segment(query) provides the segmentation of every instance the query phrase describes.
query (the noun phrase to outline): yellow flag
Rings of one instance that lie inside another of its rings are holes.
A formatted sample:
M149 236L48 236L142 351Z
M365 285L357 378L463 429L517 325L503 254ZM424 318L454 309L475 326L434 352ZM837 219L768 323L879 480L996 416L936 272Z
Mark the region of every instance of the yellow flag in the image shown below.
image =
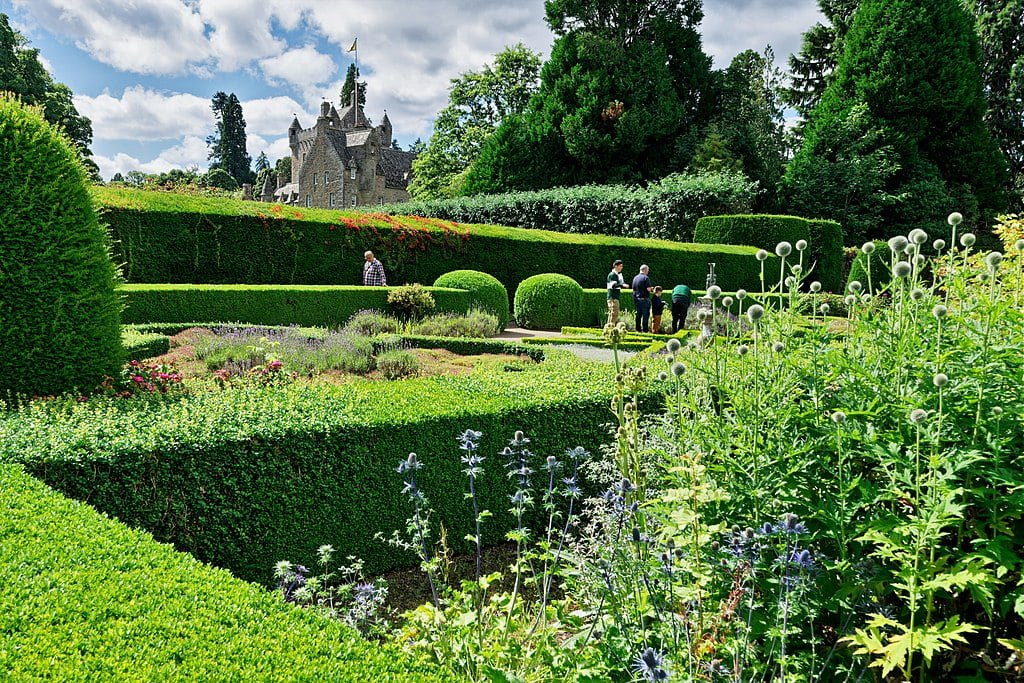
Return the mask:
M357 39L355 39L352 44L350 48L346 51L348 52L352 52L357 50Z

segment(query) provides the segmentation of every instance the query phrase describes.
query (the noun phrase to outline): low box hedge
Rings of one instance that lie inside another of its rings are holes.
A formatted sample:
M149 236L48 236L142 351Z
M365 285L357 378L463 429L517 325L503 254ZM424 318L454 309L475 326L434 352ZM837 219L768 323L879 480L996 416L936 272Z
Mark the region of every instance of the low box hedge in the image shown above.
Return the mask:
M498 454L517 428L531 436L541 473L543 458L579 444L595 453L607 434L601 426L612 419L607 407L614 388L611 365L581 361L566 351L549 350L542 364L511 363L497 371L479 368L463 376L444 376L389 382L354 381L333 387L299 382L279 387L182 395L152 395L128 400L98 397L82 403L73 400L38 402L0 413L0 461L16 461L51 486L197 556L248 580L268 582L273 563L284 558L311 566L318 546L327 543L366 560L367 571L378 572L411 563L410 555L373 538L404 527L410 511L395 466L411 451L425 463L420 484L455 544L471 531L472 517L463 498L465 483L455 437L468 428L482 431L481 452L490 455L478 487L483 506L496 514L485 528L485 540L498 542L512 522L507 512L512 483Z
M368 309L388 311L387 295L394 288L384 287L288 285L195 285L173 284L127 284L121 288L126 300L122 320L126 323L173 323L197 320L232 320L250 324L336 327L343 324L357 311ZM471 294L464 290L428 287L436 302L438 312L465 312L470 308Z
M780 215L723 215L702 217L697 223L694 236L694 242L713 244L742 244L763 248L772 253L779 242L787 241L794 245L800 240L808 241L808 253L804 261L806 269L815 266L809 279L820 281L826 291L842 292L843 248L843 234L841 226L834 221L805 219L800 217ZM730 289L749 288L749 285L736 285L720 277L719 284ZM789 259L794 264L799 257L795 251ZM769 284L778 280L772 278Z
M156 333L141 333L129 328L122 328L122 343L125 349L126 360L141 360L161 355L167 353L170 347L170 339L166 334Z
M389 647L370 642L337 621L286 604L279 597L155 541L148 533L131 529L84 504L63 497L13 465L0 465L0 654L4 681L62 680L67 681L286 681L441 681L445 676Z
M115 261L122 262L127 282L140 283L359 285L364 251L370 248L383 262L390 284L418 282L426 285L452 270L471 269L494 275L511 295L522 280L540 273L559 273L572 277L583 285L602 285L614 259L624 259L629 273L645 262L666 281L703 282L709 261L718 263L719 281L730 287L751 287L758 281L759 265L753 258L756 249L744 246L695 244L501 227L492 225L462 225L439 219L285 207L278 205L99 186L93 190L112 232Z

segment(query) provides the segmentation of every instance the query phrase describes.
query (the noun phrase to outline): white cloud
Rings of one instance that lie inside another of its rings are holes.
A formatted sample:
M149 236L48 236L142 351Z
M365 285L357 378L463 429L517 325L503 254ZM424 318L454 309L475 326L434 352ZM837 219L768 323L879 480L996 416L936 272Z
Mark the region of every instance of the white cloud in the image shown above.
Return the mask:
M179 144L163 150L155 161L160 161L171 165L175 168L187 168L192 166L207 167L209 149L204 138L193 136L186 136L184 140Z
M337 68L331 57L318 51L313 44L308 44L301 48L291 49L279 55L261 60L260 66L268 82L272 85L286 83L302 91L310 89L316 90L316 86L329 80L335 75Z
M247 136L247 150L254 162L261 152L265 152L271 164L275 163L279 159L290 155L291 151L287 136L277 138L269 141L261 136L251 134Z
M231 72L245 66L255 60L279 54L287 48L287 43L273 35L270 22L274 9L274 3L258 0L199 0L199 13L204 23L211 28L209 35L209 50L215 56L219 70Z
M307 127L311 125L315 115L308 112L303 105L290 97L279 96L250 100L241 102L246 123L246 129L249 134L270 135L278 135L285 134L294 116L298 116L300 120Z
M775 52L776 64L785 70L789 54L799 51L803 32L817 22L822 21L823 17L816 3L811 0L720 0L714 3L705 3L705 17L700 29L702 34L705 51L714 58L714 68L725 69L734 56L749 48L761 53L769 43Z
M102 0L14 0L16 6L28 10L34 18L49 31L74 38L76 45L97 60L123 71L147 74L178 74L203 67L212 54L202 18L187 4L177 0L133 0L129 2L107 2Z
M213 130L213 117L209 99L186 93L166 94L139 86L125 88L120 99L106 92L94 97L75 95L74 102L80 113L91 119L95 138L104 139L147 141L174 139L189 135L204 136Z

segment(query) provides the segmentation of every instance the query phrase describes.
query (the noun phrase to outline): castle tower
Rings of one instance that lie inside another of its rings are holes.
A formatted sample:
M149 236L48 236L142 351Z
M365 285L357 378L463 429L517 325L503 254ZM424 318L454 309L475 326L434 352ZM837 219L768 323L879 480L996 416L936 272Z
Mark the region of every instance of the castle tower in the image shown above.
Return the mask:
M392 125L385 108L382 121L379 127L380 131L380 143L382 147L390 147L392 143L392 131L393 133Z
M301 130L301 126L296 115L288 130L288 134L292 160L291 169L291 176L289 182L297 182L300 161L298 135Z

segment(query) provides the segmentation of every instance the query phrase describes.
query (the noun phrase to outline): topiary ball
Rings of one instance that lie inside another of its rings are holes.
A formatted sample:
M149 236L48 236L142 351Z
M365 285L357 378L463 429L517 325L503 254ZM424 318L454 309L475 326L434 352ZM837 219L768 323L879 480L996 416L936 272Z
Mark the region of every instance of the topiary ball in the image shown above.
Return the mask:
M543 274L530 277L520 283L514 298L514 313L517 323L524 327L536 329L559 329L563 326L581 325L584 295L582 287L572 278L558 274Z
M509 321L509 300L508 293L504 285L496 278L486 273L472 270L457 270L443 274L434 281L433 286L466 290L470 291L472 295L471 304L493 314L498 318L499 328L503 330Z
M4 361L4 371L0 375L0 397L9 392L30 395L52 395L67 391L89 391L98 386L105 376L118 376L124 355L120 326L121 300L115 290L117 271L110 258L108 234L98 221L88 189L86 176L74 148L37 111L7 97L0 97L0 356Z

